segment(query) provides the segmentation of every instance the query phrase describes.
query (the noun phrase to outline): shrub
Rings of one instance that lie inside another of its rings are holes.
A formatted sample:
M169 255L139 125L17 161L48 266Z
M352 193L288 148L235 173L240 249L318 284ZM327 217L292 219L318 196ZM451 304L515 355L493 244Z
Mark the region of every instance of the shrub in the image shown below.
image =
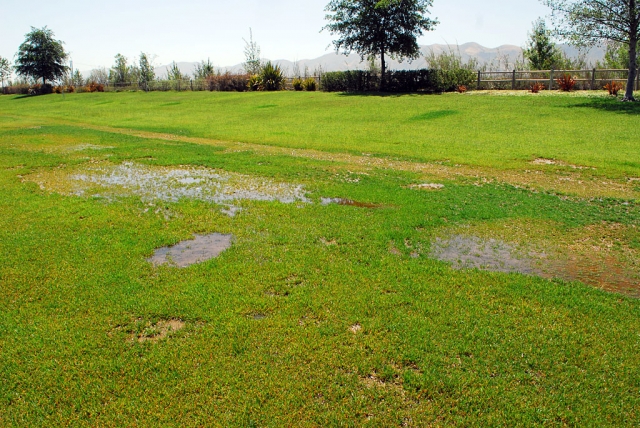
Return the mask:
M66 89L68 93L74 93L75 91L75 87L73 85L69 85Z
M206 86L209 91L217 91L242 92L247 90L247 83L249 80L249 75L245 74L232 74L228 71L223 74L213 74L206 77Z
M90 81L86 88L87 93L88 92L92 92L90 93L97 92L104 92L104 86L103 84L99 84L94 81Z
M476 75L473 71L464 69L452 70L434 70L423 69L419 70L390 71L386 75L386 91L403 93L412 92L422 92L437 93L449 91L455 91L462 86L469 88L475 81ZM323 74L320 82L322 91L333 92L337 91L346 92L359 92L378 91L380 79L376 74L365 71L347 71L345 72L332 72Z
M251 91L256 91L261 90L261 77L258 75L253 75L249 77L247 84L247 88Z
M54 90L54 88L51 84L47 83L45 84L35 84L30 87L28 91L29 96L30 95L41 95L52 94Z
M300 78L294 78L292 84L294 90L297 91L301 91L304 89L303 84L303 80Z
M572 91L576 83L576 81L569 73L565 74L560 78L556 79L556 82L561 90L567 92Z
M536 82L530 86L530 92L535 93L539 93L540 91L545 89L545 85L539 82Z
M305 79L303 83L303 87L305 91L316 91L316 86L317 88L316 80L312 77L308 77L310 78Z
M53 92L56 94L61 94L63 92L63 88L60 86L56 86L53 88Z
M609 82L603 87L608 91L609 95L616 96L617 96L619 91L623 89L625 87L621 83L613 81Z
M459 85L457 89L458 94L459 93L463 93L467 92L467 86L463 85Z
M280 90L284 88L285 78L282 70L279 65L273 65L269 60L263 67L259 75L261 80L260 85L260 90L269 91L275 91Z

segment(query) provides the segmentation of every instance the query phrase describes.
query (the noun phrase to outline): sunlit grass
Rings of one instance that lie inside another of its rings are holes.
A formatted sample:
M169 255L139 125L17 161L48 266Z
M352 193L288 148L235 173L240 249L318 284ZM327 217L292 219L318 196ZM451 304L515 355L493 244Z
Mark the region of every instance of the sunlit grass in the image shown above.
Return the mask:
M640 210L629 178L638 177L636 110L607 100L573 97L414 96L384 97L310 93L242 94L182 93L120 93L15 99L0 96L0 425L7 426L404 426L521 426L538 425L636 426L640 420L640 303L627 292L610 293L580 282L477 270L457 270L429 256L433 238L465 233L551 253L600 255L638 275ZM64 177L104 165L118 166L131 161L159 172L180 168L210 169L303 187L309 202L236 201L242 211L230 218L218 203L185 198L173 203L98 186L78 197ZM149 264L154 249L213 232L233 235L233 246L215 259L183 269ZM587 197L586 190L557 192L560 178L598 182L598 197ZM320 203L323 197L364 202L375 208ZM531 164L536 158L557 159L559 164ZM607 189L618 187L620 198L604 198ZM534 189L511 184L523 182L530 173ZM133 136L133 130L174 135ZM292 153L291 148L319 150Z

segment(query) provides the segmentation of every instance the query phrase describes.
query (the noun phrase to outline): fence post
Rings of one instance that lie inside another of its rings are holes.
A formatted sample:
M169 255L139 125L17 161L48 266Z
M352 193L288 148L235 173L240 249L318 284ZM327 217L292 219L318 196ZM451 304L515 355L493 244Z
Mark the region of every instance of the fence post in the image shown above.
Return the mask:
M482 71L478 70L477 86L477 90L480 90L481 80L481 72Z
M591 90L595 90L596 88L596 68L593 68L592 73L592 79L591 86Z
M549 90L552 90L553 88L553 78L554 70L552 69L551 68L550 73Z
M516 70L514 69L512 73L512 90L515 90L516 84Z

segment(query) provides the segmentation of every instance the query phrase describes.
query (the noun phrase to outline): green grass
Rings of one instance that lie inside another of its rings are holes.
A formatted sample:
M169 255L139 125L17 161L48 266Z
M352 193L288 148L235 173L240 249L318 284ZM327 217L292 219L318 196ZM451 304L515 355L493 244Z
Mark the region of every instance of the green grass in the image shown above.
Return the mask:
M637 426L640 422L640 301L577 282L475 270L457 270L428 256L431 239L453 228L504 226L514 240L523 239L510 225L529 224L528 236L549 234L559 245L604 224L623 230L611 255L638 259L640 208L634 198L585 198L517 187L498 181L479 184L474 176L435 177L405 169L367 167L344 158L334 161L270 150L273 146L423 161L445 161L504 172L538 168L543 177L578 173L571 168L531 166L536 157L555 158L570 164L596 166L598 170L578 170L583 177L620 183L639 175L637 107L597 98L578 97L418 96L384 97L310 93L119 93L0 99L0 426L390 426ZM68 196L42 189L30 179L32 174L77 168L104 161L168 166L197 165L304 185L313 203L241 202L243 210L235 217L224 216L215 204L190 200L149 203L133 196L116 199ZM233 233L235 245L216 259L183 269L151 266L146 260L156 248L208 232ZM185 320L186 327L157 342L133 340L144 325L170 319ZM319 204L320 197L340 197L382 205L375 209ZM173 139L134 136L95 126L174 134ZM418 191L408 186L427 180L446 184L441 191ZM233 141L261 144L238 151L224 149ZM198 145L185 136L222 140ZM69 149L92 144L83 151Z

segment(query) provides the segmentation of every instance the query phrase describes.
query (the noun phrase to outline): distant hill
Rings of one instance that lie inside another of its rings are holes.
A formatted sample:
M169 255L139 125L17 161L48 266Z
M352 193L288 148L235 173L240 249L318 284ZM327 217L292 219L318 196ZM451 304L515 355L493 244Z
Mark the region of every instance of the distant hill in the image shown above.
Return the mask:
M388 68L402 70L427 68L427 63L424 57L432 52L436 54L449 51L459 52L462 60L466 62L471 58L476 58L480 64L491 64L497 68L507 68L522 57L522 48L514 45L503 45L492 49L472 42L459 45L434 44L421 46L421 57L411 62L405 61L401 63L393 60L388 60ZM347 56L331 52L314 59L305 59L295 62L284 59L274 60L288 75L292 75L296 64L302 74L306 67L311 74L320 69L324 71L339 71L361 69L367 69L369 63L361 61L359 54L352 54ZM604 50L600 48L594 48L584 54L588 64L593 64L604 58ZM197 63L193 62L179 62L177 64L182 73L191 76ZM575 58L581 53L575 47L568 45L559 45L562 50L570 57ZM243 72L242 63L237 65L219 67L221 71ZM160 77L166 76L169 65L163 65L155 68L156 75Z

